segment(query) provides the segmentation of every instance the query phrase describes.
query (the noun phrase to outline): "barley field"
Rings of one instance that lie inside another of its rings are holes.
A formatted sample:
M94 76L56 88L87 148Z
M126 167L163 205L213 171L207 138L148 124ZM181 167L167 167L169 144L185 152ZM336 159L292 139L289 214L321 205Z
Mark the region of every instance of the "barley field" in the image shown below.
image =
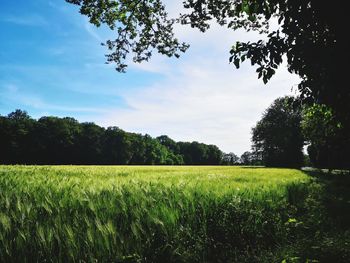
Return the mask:
M196 166L0 166L0 262L7 262L237 262L241 262L245 259L258 262L262 260L260 251L272 251L288 240L288 235L297 232L299 210L298 205L306 200L309 187L312 183L312 178L300 170L288 169L273 169L250 167Z

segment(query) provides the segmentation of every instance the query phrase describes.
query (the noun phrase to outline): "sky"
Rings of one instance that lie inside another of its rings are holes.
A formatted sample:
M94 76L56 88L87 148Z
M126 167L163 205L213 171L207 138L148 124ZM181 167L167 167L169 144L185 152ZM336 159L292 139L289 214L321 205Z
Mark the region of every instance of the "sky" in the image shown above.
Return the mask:
M251 129L261 117L263 112L277 97L295 94L299 78L289 73L284 64L268 84L264 85L249 62L245 62L238 70L228 61L230 47L237 41L252 41L265 38L253 32L231 31L213 24L210 30L204 34L190 27L176 26L175 31L178 38L190 44L190 49L178 59L165 57L155 54L149 62L138 64L130 63L126 73L118 73L112 64L105 64L105 54L109 53L100 43L116 37L116 33L102 26L97 28L89 23L86 17L80 15L76 6L67 3L63 0L0 0L0 115L6 115L16 109L26 110L34 119L43 116L72 117L82 122L89 121L105 127L117 126L126 131L158 136L165 134L177 141L196 141L217 145L223 152L233 152L239 155L251 149ZM166 4L170 14L175 16L181 9L181 1L169 1Z

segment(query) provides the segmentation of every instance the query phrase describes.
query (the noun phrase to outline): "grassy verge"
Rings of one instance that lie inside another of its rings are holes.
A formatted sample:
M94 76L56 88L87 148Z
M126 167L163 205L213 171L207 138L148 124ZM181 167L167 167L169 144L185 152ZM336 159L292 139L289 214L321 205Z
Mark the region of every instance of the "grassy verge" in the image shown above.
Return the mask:
M332 173L314 170L307 172L311 179L306 198L296 206L298 219L293 227L293 235L270 259L277 262L283 258L285 262L349 262L350 254L350 176L342 173Z

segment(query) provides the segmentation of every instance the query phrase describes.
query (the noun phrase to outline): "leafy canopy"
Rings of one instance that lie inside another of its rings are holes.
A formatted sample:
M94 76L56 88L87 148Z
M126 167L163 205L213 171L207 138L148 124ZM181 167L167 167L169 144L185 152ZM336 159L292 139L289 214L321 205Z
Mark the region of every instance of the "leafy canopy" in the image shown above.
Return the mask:
M266 166L283 167L301 167L303 164L303 155L302 151L304 143L304 140L301 128L301 109L295 98L291 97L283 97L275 100L264 113L261 120L257 122L256 126L252 130L253 137L252 135L253 148L256 155L261 156L262 161Z
M324 168L337 168L350 169L350 140L348 131L344 127L335 117L333 111L325 105L321 104L315 104L308 107L303 110L303 118L301 125L303 133L308 144L308 148L307 148L310 160L315 167Z
M103 24L107 25L110 29L118 31L116 39L107 41L102 45L106 45L110 53L106 55L107 59L107 63L115 63L117 72L125 72L127 65L125 61L129 53L132 53L132 58L134 62L139 62L146 61L152 56L152 51L156 50L163 55L179 57L181 52L185 52L189 46L184 43L180 43L173 33L173 26L176 21L175 19L170 19L161 0L100 0L65 0L68 2L80 6L80 13L84 15L88 16L90 22L96 26Z

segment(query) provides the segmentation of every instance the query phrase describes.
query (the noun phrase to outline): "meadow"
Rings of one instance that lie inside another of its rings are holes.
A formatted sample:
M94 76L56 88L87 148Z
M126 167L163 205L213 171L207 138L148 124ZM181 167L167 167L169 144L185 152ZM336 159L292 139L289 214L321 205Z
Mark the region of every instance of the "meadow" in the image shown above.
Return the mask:
M341 263L349 255L346 245L349 240L348 225L343 216L331 221L323 203L326 184L300 170L250 167L204 166L0 166L0 262L194 262L283 262L320 262L336 255ZM326 238L335 241L326 248L322 245L311 250L306 249L308 240L322 242ZM332 235L324 231L333 225ZM345 229L340 236L335 230ZM327 251L325 255L317 252Z

